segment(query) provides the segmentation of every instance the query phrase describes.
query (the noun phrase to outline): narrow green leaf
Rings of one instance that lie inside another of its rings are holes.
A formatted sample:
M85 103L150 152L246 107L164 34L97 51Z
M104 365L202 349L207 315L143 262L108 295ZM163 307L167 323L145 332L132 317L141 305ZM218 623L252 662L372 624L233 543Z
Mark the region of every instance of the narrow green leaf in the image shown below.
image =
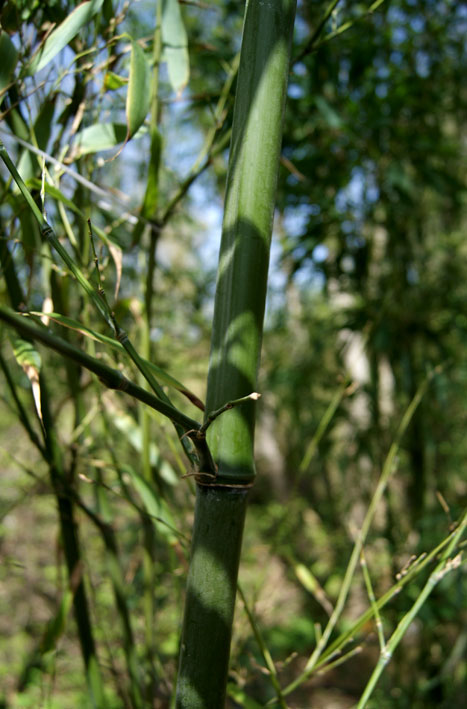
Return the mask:
M76 214L85 218L84 213L77 207L75 203L64 195L59 189L52 185L46 182L45 185L45 191L47 195L58 201L62 203L71 211ZM40 180L36 178L33 178L28 181L28 187L35 189L40 189L42 185Z
M75 147L77 151L76 157L80 157L83 155L111 149L120 143L125 141L127 134L127 128L124 124L114 123L104 123L102 124L95 124L87 127L77 133L76 138Z
M18 338L13 341L13 349L15 357L18 363L22 368L29 380L31 387L37 414L42 423L42 414L40 390L39 375L41 364L41 357L31 342Z
M52 128L54 124L55 102L54 98L51 100L46 100L42 105L34 123L33 130L29 132L34 136L38 148L45 151L47 147L50 137ZM18 171L25 182L35 175L39 174L38 171L42 160L27 150L23 150L18 163ZM30 139L30 134L27 138Z
M127 79L111 71L107 71L105 75L104 80L104 86L106 90L117 90L121 88L127 84Z
M18 53L13 43L7 33L1 30L0 35L0 92L2 92L10 82L12 75L17 63Z
M163 0L162 17L162 36L164 49L162 59L167 62L169 78L171 85L175 92L180 93L188 82L189 76L189 66L188 43L187 36L181 13L180 6L178 0Z
M73 319L58 313L47 313L48 318L61 325L76 331L92 339L121 352L125 353L123 346L115 339L97 332L77 321ZM158 380L167 385L177 390L185 396L196 406L204 411L204 405L197 396L176 379L153 363L144 359L145 364L150 368ZM43 317L43 312L33 311L29 314L40 317Z
M137 421L123 411L107 401L108 407L112 412L112 421L114 425L127 439L136 452L141 454L143 449L143 435L141 427ZM180 481L171 465L166 461L161 459L161 455L159 449L153 441L149 444L149 461L151 466L158 468L158 473L163 480L172 487Z
M71 609L73 598L73 592L71 589L67 589L62 598L57 614L48 624L46 630L42 639L39 651L42 655L55 649L58 641L63 634L65 629L68 616Z
M126 136L127 140L134 136L137 131L143 124L150 107L150 84L149 67L142 48L136 41L132 41L128 89L126 105L127 127L128 131Z
M132 484L141 499L145 510L152 519L154 524L157 529L166 539L170 543L177 541L178 535L175 522L166 502L155 494L155 492L142 476L137 473L131 466L126 465L122 468L129 475Z
M157 218L157 208L159 200L159 178L160 160L162 148L162 137L156 126L152 126L151 131L151 138L150 159L148 165L148 172L146 189L141 212L142 217L149 220ZM139 219L133 231L132 238L132 246L138 245L145 227L145 220Z
M325 99L321 96L317 96L315 99L315 104L318 110L329 127L336 130L342 128L342 121L340 117L337 113Z
M298 579L302 585L308 592L312 594L329 615L331 615L333 608L324 590L321 586L319 582L309 569L304 565L299 563L294 565L294 571Z
M39 354L32 344L24 339L16 338L13 343L13 349L16 360L23 369L30 366L39 371L41 366L41 359Z
M28 68L28 73L32 75L44 68L71 40L82 28L88 24L93 17L102 7L103 0L90 0L81 4L52 32L38 52L37 52Z

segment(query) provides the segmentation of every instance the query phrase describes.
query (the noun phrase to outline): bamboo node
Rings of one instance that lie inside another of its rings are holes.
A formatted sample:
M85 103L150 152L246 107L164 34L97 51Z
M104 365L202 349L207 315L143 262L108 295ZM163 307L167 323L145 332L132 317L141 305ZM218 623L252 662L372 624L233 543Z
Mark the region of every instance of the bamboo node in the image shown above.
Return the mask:
M199 478L204 477L208 477L216 478L216 476L205 473L196 473L195 478L197 485L208 487L240 489L249 489L253 487L255 481L251 481L247 483L238 484L222 483L214 481L212 482L204 482Z

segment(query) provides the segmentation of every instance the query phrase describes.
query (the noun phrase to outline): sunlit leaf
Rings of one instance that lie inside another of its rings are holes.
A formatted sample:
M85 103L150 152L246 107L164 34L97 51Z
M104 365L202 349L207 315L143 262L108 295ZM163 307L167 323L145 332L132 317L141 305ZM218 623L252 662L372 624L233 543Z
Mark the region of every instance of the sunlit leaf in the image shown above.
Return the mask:
M31 342L18 338L13 342L13 349L16 360L22 368L30 382L36 409L39 418L42 422L42 415L39 377L39 373L41 366L41 357Z
M127 126L128 130L127 136L127 140L134 136L137 131L142 125L149 110L150 102L150 84L149 67L145 57L144 52L137 42L133 41L132 43L128 89L126 105Z
M127 84L128 80L124 77L122 77L111 71L107 71L104 77L104 86L106 90L117 90L121 88Z
M38 352L30 342L17 338L13 344L13 349L16 360L23 369L26 367L32 367L39 371L41 366L41 358Z
M102 8L103 0L90 0L79 5L50 35L34 57L29 67L28 72L30 75L34 74L44 68L73 38L82 28L88 24L93 17Z
M307 567L302 564L296 564L294 567L294 571L298 579L304 588L315 597L315 598L329 615L331 615L333 611L332 605L325 592L316 578Z
M75 140L75 147L77 151L77 157L83 155L111 149L117 145L125 141L127 134L127 128L124 124L114 123L105 123L101 124L95 124L87 127L77 133Z
M114 292L114 300L117 300L121 280L122 272L122 264L123 258L122 249L113 243L109 243L108 247L116 268L116 280Z
M189 76L189 66L188 43L187 36L181 13L180 6L178 0L163 0L162 19L163 60L167 62L169 78L171 85L175 92L180 93L188 82Z

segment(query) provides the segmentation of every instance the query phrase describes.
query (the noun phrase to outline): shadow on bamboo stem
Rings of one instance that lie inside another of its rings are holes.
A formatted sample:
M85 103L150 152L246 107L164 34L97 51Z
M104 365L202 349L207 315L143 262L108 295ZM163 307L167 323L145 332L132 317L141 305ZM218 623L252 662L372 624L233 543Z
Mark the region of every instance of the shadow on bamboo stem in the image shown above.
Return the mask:
M222 488L198 485L196 494L195 525L193 535L182 643L180 657L181 668L178 680L178 698L180 707L222 707L225 700L225 683L227 674L241 545L248 497L248 489ZM231 549L233 554L226 554L226 549Z

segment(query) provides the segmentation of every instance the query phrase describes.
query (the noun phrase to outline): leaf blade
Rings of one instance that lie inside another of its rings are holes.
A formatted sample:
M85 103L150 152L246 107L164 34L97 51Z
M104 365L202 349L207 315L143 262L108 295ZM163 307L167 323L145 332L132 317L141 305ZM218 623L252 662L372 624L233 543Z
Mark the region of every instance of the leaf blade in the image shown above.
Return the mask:
M167 63L170 83L175 92L179 94L187 84L189 79L189 67L188 40L179 5L178 0L163 0L162 17L161 29L164 48L163 58Z
M100 333L69 317L55 312L51 312L46 314L49 319L63 326L76 331L83 335L121 352L126 352L120 342L109 336ZM204 411L204 405L198 397L174 377L163 370L153 363L147 360L143 360L152 371L158 380L164 384L177 390L192 402L200 410ZM28 315L42 317L44 313L37 311L31 311Z
M13 43L7 33L1 30L0 35L0 94L7 87L10 82L12 75L17 63L18 57L18 53Z
M149 67L143 50L137 42L133 40L131 49L130 68L126 105L127 131L126 141L130 140L143 124L150 107L150 88Z
M88 0L79 5L49 36L42 47L33 58L28 69L28 74L31 75L42 70L76 35L93 17L102 8L103 0Z

